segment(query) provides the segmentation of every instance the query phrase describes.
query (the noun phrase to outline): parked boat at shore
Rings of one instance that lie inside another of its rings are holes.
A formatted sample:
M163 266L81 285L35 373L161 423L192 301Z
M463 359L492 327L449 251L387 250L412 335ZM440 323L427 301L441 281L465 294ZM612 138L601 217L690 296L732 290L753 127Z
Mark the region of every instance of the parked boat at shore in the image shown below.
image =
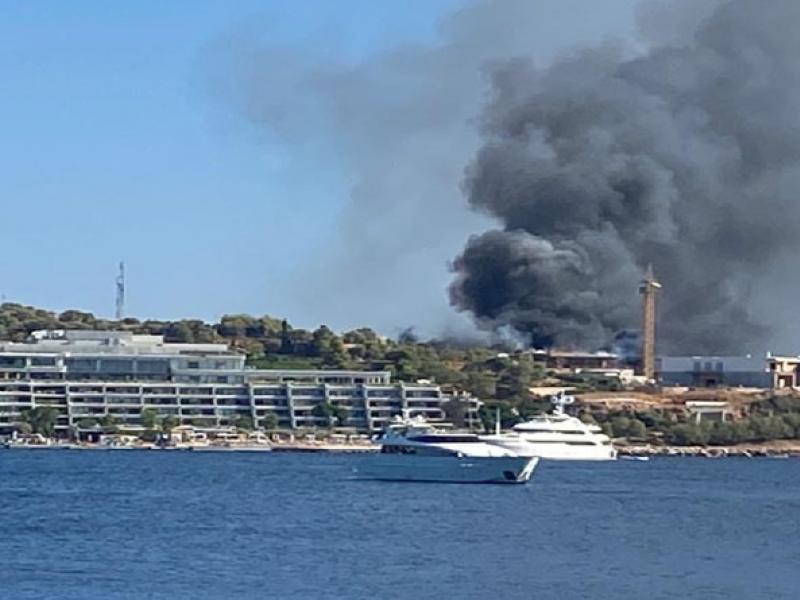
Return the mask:
M483 441L476 435L468 433L456 433L440 431L420 417L409 419L397 417L378 440L381 447L380 454L366 459L356 471L358 478L398 481L471 483L524 483L529 480L538 461L537 457L521 457L509 450Z
M50 448L54 446L54 441L50 438L44 436L38 433L31 433L29 434L15 434L14 436L3 443L2 447L10 449L11 448Z

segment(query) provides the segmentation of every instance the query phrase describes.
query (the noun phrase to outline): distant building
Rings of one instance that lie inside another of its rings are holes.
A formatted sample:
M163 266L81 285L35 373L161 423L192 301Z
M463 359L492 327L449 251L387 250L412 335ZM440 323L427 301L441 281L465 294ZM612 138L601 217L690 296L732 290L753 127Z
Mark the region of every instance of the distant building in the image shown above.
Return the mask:
M392 382L388 371L308 370L259 370L245 367L245 357L223 344L197 344L165 343L162 336L136 335L129 332L60 331L36 333L27 343L0 343L0 433L9 432L25 410L40 406L51 406L58 409L57 431L67 431L83 419L112 415L120 425L138 426L142 410L152 407L162 416L173 415L184 425L211 428L231 427L240 417L249 417L256 427L264 426L266 416L276 415L280 428L304 428L328 425L328 418L315 414L315 407L327 403L347 409L347 417L341 426L372 432L383 428L394 416L405 412L435 420L445 419L444 404L450 399L436 384ZM477 400L469 403L470 418L477 419Z
M547 368L557 370L568 370L573 371L585 369L589 369L593 370L598 369L616 369L619 365L619 358L617 354L602 351L594 352L566 351L556 350L533 350L534 361L544 364Z
M702 421L721 422L731 419L733 414L728 403L723 401L688 401L684 404L692 419L698 424Z
M771 386L778 389L783 388L797 388L800 381L800 357L796 356L777 356L767 355L767 364L771 379Z
M747 355L745 356L684 356L658 357L656 361L656 375L659 382L664 385L676 385L694 387L712 387L721 386L769 388L773 380L764 357Z

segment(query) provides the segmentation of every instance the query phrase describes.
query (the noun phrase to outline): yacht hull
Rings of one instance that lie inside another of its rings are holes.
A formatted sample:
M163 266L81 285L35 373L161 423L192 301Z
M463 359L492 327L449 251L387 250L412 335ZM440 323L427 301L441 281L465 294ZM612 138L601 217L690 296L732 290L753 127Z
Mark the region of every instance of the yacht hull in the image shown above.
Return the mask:
M564 443L538 443L531 441L512 439L505 439L501 436L487 436L480 438L487 442L501 447L513 452L521 457L538 457L543 459L552 460L599 461L617 460L617 452L613 447L606 445L572 445Z
M529 480L539 458L507 457L469 457L447 456L424 456L409 454L379 454L368 457L355 469L358 479L368 479L390 481L441 482L456 483L524 483Z

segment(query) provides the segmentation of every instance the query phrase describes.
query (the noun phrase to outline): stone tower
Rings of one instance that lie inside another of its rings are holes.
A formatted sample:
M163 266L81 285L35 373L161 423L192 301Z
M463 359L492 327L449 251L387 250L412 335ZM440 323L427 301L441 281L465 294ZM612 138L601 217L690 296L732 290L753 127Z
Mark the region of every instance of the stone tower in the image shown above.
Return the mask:
M662 286L654 277L652 265L648 265L647 269L639 287L639 291L642 296L642 327L641 368L642 374L648 379L655 379L655 335L656 313L656 293Z

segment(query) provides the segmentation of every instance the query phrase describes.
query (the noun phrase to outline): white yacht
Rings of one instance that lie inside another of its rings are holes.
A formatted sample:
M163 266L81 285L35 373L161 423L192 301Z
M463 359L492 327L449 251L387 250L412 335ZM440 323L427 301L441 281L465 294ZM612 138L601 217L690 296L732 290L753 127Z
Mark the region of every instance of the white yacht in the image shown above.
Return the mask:
M387 428L378 441L381 445L381 453L366 458L357 470L358 477L383 480L466 483L524 483L529 480L538 461L537 457L519 457L513 451L482 441L477 435L466 433L455 433L438 430L419 416L410 420L396 417L395 421Z
M520 456L534 456L546 459L563 460L616 460L617 453L608 436L602 433L598 426L584 423L578 418L567 415L564 411L565 405L572 403L574 399L563 394L553 398L554 409L552 414L540 415L514 426L511 432L485 436L481 436L482 440L505 448Z

